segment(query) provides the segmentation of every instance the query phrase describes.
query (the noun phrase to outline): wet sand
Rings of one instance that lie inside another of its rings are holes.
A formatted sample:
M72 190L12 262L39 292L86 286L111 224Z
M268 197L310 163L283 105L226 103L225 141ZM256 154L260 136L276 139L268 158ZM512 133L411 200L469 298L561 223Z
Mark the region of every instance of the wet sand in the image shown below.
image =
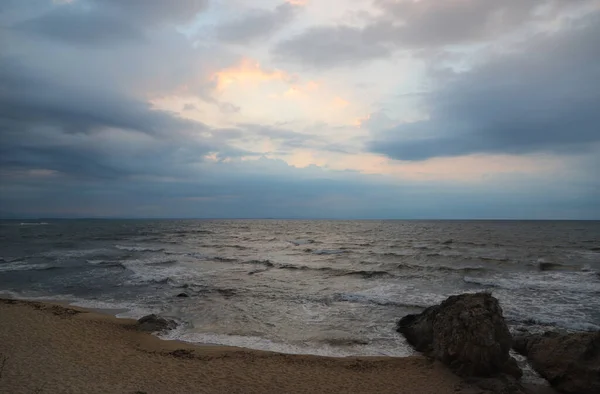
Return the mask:
M379 357L341 358L283 354L220 346L195 346L177 341L165 341L146 333L137 331L135 320L121 319L81 308L63 306L56 304L4 299L0 299L0 393L279 393L430 393L434 394L457 393L480 393L482 390L472 389L440 364L419 356L400 358Z

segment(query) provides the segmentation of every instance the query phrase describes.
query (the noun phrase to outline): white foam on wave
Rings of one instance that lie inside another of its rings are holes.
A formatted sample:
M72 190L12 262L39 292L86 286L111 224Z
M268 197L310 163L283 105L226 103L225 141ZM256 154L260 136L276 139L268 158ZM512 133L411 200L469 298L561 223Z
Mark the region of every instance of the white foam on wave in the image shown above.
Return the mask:
M583 271L579 272L569 271L549 271L551 272L533 273L520 273L514 272L484 277L478 277L466 276L463 278L464 282L486 286L512 290L525 288L537 290L549 290L568 291L580 293L596 293L600 292L600 285L595 277L595 273Z
M181 252L177 251L165 250L164 253L166 255L175 255L186 256L191 257L197 259L206 259L209 257L208 256L202 253L196 252Z
M133 280L129 281L128 284L134 284L155 283L167 281L171 281L179 284L188 283L197 277L197 273L190 266L178 263L161 265L161 263L168 263L173 262L162 258L151 258L149 259L125 260L120 262L125 267L134 273Z
M89 259L85 261L88 262L86 263L93 265L99 265L106 264L107 262L107 260L99 260Z
M300 239L298 240L294 240L288 241L291 243L295 245L295 246L306 245L315 243L315 241L310 239L302 240L304 239Z
M0 290L0 296L4 296L9 298L16 299L32 301L55 301L59 302L68 301L74 299L75 297L71 295L45 295L31 294L23 292L18 292L7 290Z
M0 265L0 272L24 271L39 270L44 270L54 268L54 266L47 264L42 264L28 263L25 261L15 261L8 264L4 264Z
M122 311L115 314L116 317L123 318L138 319L153 312L151 309L143 307L135 303L125 302L82 299L77 299L74 301L69 303L69 305L76 306L89 309L93 309L107 311Z
M526 357L523 356L511 349L509 354L516 360L518 365L521 369L523 373L521 380L522 383L529 384L544 386L549 386L548 381L541 377L533 368L528 361Z
M368 344L364 345L356 345L349 347L338 347L318 342L289 343L279 342L256 336L250 336L232 335L212 333L204 333L190 332L185 326L182 326L163 334L158 335L161 339L172 340L178 340L196 344L228 346L269 351L288 354L304 354L335 357L362 356L388 356L403 357L413 355L414 351L410 347L404 340L399 337L391 347L389 342L382 346L372 345Z
M115 245L116 249L134 252L159 252L164 250L164 248L156 247L146 247L131 245Z
M49 225L49 223L45 222L23 222L19 224L22 226L36 226Z
M424 292L412 285L408 284L395 284L393 285L386 285L378 286L365 290L357 292L340 294L338 299L345 301L363 303L372 303L380 305L402 305L420 307L424 308L440 302L448 296L444 294L440 294Z
M88 309L102 310L103 312L114 311L121 311L113 315L119 318L124 318L137 319L156 311L132 302L106 301L79 298L71 294L41 295L36 295L6 290L0 290L0 296L21 300L47 302L57 302Z
M106 249L100 249L87 249L65 250L55 250L47 252L42 254L42 256L52 258L60 259L69 258L73 258L82 257L90 255L96 255L100 254L105 253L110 250Z
M600 262L600 251L584 250L575 251L575 253L579 255L581 257L587 260L593 260L597 262Z
M563 329L578 331L590 331L599 329L597 312L600 308L600 286L593 272L567 271L552 271L535 273L511 273L499 274L489 277L464 277L464 282L488 287L492 289L494 295L499 299L504 311L505 316L509 321L527 326L559 327Z
M342 254L347 252L345 250L333 249L324 249L322 250L316 250L312 252L313 254L320 255L329 255Z

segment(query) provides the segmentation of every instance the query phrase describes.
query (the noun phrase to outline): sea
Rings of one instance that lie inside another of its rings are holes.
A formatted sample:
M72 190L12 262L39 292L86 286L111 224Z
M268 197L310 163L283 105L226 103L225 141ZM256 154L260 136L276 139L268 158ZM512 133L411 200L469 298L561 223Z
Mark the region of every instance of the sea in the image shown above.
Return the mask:
M290 353L336 356L371 355L405 356L413 353L403 337L395 331L396 321L407 314L419 312L453 294L487 291L499 299L512 332L538 332L548 330L588 331L600 329L600 221L431 221L235 220L0 220L0 296L27 299L60 301L84 307L113 311L119 317L138 318L151 312L177 320L181 325L161 337L197 343L220 344Z

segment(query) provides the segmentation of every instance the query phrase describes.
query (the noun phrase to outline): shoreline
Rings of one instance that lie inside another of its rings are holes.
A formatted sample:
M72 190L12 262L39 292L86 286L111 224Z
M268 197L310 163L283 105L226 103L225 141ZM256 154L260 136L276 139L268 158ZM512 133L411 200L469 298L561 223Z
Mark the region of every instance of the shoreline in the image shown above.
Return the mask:
M6 362L0 374L0 392L23 393L52 393L56 392L75 393L219 393L228 392L251 393L349 392L356 393L457 393L470 394L483 392L470 386L439 363L431 361L422 356L396 357L377 356L351 357L331 357L308 355L292 355L267 351L216 345L197 345L181 341L167 340L136 330L137 320L120 318L85 308L66 306L56 303L0 298L0 357L6 357Z
M94 392L131 393L137 392L156 393L169 392L178 393L205 392L209 393L230 392L321 392L470 393L474 392L443 366L419 356L401 358L379 357L349 357L343 358L287 354L217 345L198 346L190 343L163 339L136 330L137 320L119 318L84 308L67 306L55 303L0 298L0 352L7 360L0 379L0 391L15 393L48 392Z
M162 317L168 318L176 321L179 325L173 330L167 330L161 335L155 335L153 332L151 335L165 341L176 341L185 344L202 347L209 346L217 346L260 351L293 355L319 356L335 358L358 357L387 357L400 358L413 356L417 356L420 354L407 344L407 348L410 349L410 353L401 355L389 354L371 354L367 355L361 354L349 355L320 353L309 350L305 352L299 347L294 349L299 351L287 351L279 349L273 350L258 346L254 347L214 342L188 341L183 339L172 338L168 338L171 331L175 331L186 324L184 321L176 317L158 314ZM48 304L55 304L67 308L79 309L88 312L114 317L120 320L131 320L135 321L144 316L155 312L147 310L138 317L131 316L130 312L135 311L135 309L123 307L99 307L81 306L76 304L88 302L85 300L74 298L54 298L51 296L43 296L27 297L11 291L0 291L0 300L7 299L12 299L31 302L38 302Z

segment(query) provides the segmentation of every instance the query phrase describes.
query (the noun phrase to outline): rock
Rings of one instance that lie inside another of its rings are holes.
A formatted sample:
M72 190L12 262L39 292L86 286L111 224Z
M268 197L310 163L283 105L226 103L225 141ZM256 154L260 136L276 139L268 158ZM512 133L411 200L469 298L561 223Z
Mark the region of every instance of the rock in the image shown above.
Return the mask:
M518 381L514 377L503 374L493 377L473 377L465 379L466 383L484 390L484 393L503 394L531 394L532 392L528 390ZM533 391L538 394L538 390Z
M175 297L180 297L182 298L189 297L189 295L187 293L183 292L181 293L180 293Z
M515 360L508 355L513 341L504 319L498 300L488 293L478 293L451 296L440 304L428 308L420 314L404 316L398 323L397 329L415 349L446 364L460 376L470 376L487 377L507 374L519 379L522 373Z
M153 314L142 317L138 320L138 324L137 328L142 331L151 332L156 332L169 330L173 329L177 327L177 323L172 320L163 318L154 314Z
M549 332L541 335L528 335L515 338L513 346L516 351L527 357L531 365L542 377L546 378L553 387L564 393L581 394L600 393L600 332L579 333L565 334Z

